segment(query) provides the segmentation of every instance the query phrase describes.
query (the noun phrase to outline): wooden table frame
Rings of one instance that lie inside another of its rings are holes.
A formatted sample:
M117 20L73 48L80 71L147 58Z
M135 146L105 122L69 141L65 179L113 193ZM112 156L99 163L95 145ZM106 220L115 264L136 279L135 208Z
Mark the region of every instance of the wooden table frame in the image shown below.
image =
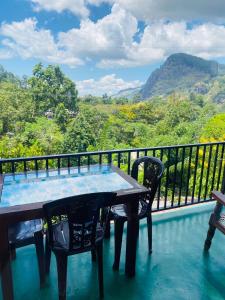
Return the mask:
M13 300L14 298L11 265L8 235L8 227L13 224L22 221L30 220L43 217L43 202L37 202L39 203L26 204L7 207L0 207L0 268L2 287L3 300ZM140 196L148 193L148 190L128 175L123 172L118 168L112 165L111 166L113 171L119 174L124 179L134 187L130 189L117 191L117 197L115 201L112 205L126 203L128 216L127 232L126 255L125 272L128 277L132 277L135 276L136 255L136 251L139 227L138 210ZM0 175L0 198L4 180L4 175Z

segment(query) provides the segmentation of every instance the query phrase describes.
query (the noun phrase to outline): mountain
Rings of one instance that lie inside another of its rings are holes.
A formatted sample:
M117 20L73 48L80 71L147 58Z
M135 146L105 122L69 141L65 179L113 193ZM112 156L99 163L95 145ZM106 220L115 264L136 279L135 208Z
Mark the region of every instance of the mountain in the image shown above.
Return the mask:
M219 75L225 75L225 65L222 65L215 61L211 61L207 60L194 56L182 53L177 53L169 56L162 66L154 71L152 73L143 87L140 92L142 98L144 99L159 95L167 95L175 91L190 91L194 86L202 83L203 85L212 79Z
M139 94L142 88L143 88L141 85L140 87L130 88L124 89L119 91L119 92L112 96L114 98L119 98L121 97L129 99L133 98L135 95Z

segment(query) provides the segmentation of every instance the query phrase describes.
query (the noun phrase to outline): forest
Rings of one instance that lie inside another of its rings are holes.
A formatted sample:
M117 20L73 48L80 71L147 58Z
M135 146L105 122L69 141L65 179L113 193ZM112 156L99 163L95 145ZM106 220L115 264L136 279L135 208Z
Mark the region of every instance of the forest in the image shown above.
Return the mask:
M72 153L99 150L121 149L194 143L199 142L206 142L221 141L225 139L225 114L222 106L209 99L203 95L191 93L190 94L174 93L166 97L156 97L143 101L139 99L113 98L106 95L99 97L89 96L79 97L75 83L63 74L58 66L50 65L44 68L42 64L37 64L33 69L32 77L20 79L1 68L0 73L0 158L34 156L61 153Z

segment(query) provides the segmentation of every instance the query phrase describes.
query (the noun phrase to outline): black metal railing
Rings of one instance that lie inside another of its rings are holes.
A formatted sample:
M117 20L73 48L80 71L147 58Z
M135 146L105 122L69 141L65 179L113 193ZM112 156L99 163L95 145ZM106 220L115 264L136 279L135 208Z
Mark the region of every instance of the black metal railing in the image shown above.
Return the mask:
M225 177L225 142L216 142L214 143L195 144L171 146L118 150L90 152L33 157L0 159L0 173L9 173L26 172L30 170L35 170L68 167L87 165L99 163L112 163L120 168L124 171L130 174L133 161L140 156L155 156L162 160L165 166L165 171L160 183L156 198L153 205L153 211L163 210L190 205L211 201L211 192L213 189L220 190L222 187L222 182Z

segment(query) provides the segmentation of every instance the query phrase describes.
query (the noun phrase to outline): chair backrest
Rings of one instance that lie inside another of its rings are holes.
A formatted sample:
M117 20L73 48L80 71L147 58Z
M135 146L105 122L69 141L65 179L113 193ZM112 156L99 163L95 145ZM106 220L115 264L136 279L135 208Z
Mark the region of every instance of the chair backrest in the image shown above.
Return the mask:
M148 156L144 156L139 158L134 161L132 168L131 175L134 179L138 180L138 176L141 172L141 178L142 184L150 190L148 199L149 201L149 205L151 206L155 196L159 183L160 179L162 176L164 170L164 166L162 162L157 158Z
M82 252L89 249L94 246L96 238L96 229L97 225L100 220L100 212L101 208L110 206L113 200L116 196L117 193L105 192L103 193L97 193L85 194L61 199L49 202L43 205L44 214L47 221L48 226L49 242L51 247L54 248L54 241L53 237L54 231L54 226L61 225L66 222L68 227L68 231L69 233L68 238L69 244L68 251L72 251L76 249ZM101 224L101 225L103 229L103 224Z

